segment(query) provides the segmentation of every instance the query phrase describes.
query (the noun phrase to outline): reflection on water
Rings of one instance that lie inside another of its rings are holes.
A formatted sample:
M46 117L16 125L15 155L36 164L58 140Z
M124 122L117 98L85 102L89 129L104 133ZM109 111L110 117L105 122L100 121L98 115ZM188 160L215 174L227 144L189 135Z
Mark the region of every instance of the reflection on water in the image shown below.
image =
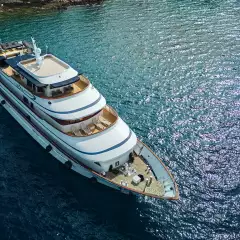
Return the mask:
M25 239L29 236L34 239L155 239L239 239L239 196L240 116L239 59L240 45L239 41L240 7L239 2L234 0L210 1L157 1L111 0L99 5L83 7L75 7L63 12L39 13L35 16L27 14L0 15L0 36L2 40L28 39L33 35L44 49L47 44L50 50L86 74L142 140L149 144L172 170L179 185L181 199L177 202L168 202L144 198L130 198L98 185L91 185L87 179L66 171L34 142L4 110L0 110L1 169L0 174L1 181L0 190L1 196L0 209L3 238Z

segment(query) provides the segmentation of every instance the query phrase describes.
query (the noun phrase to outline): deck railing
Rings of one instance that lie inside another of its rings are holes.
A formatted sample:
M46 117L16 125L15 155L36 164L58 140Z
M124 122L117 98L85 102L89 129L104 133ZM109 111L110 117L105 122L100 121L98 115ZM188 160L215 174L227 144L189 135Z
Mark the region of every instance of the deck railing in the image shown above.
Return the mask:
M84 76L85 75L80 74L79 76L80 80L81 80L88 85L90 84L90 83L89 79Z
M111 107L108 105L106 105L105 108L106 110L116 117L118 117L118 115L116 111Z

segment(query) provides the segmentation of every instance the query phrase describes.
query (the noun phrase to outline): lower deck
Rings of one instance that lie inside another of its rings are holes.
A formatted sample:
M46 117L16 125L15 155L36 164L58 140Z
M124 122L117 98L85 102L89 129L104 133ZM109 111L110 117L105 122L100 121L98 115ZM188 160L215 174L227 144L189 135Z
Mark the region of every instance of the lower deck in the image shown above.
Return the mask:
M101 110L101 112L97 114L98 115L92 117L88 120L78 124L72 127L70 132L67 132L68 135L71 136L81 137L88 136L99 133L112 126L117 122L118 116L114 110L110 107L108 106L104 106L106 107Z
M150 171L146 170L148 169L148 165L144 162L140 156L135 156L134 159L133 163L128 163L128 169L126 172L126 168L122 166L117 169L112 170L111 172L107 172L105 177L111 181L112 182L117 184L122 185L133 190L135 190L142 193L155 195L158 196L164 196L165 192L164 185L157 180L151 170ZM144 177L144 180L137 184L133 182L133 177L140 174ZM149 185L150 178L152 178L152 181Z

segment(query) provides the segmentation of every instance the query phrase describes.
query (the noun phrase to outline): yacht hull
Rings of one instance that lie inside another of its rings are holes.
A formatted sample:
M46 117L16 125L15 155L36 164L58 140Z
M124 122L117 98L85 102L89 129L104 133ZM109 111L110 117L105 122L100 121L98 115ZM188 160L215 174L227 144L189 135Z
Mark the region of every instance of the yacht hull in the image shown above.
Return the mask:
M38 120L33 117L34 113L30 111L20 99L7 88L1 78L1 72L0 74L0 103L25 130L47 151L54 157L62 163L69 167L69 165L65 163L70 163L70 168L77 173L112 188L120 191L125 194L144 195L148 195L141 192L136 191L124 186L122 186L111 181L110 181L81 162L76 158L60 144L51 137L48 132L39 126ZM162 162L159 166L165 169L165 174L170 175L176 190L177 191L174 197L168 197L150 196L163 199L174 200L178 200L178 192L177 187L171 175L163 164ZM143 147L147 155L152 154L142 142L138 141L135 151L143 151ZM153 161L160 161L155 156Z
M28 118L27 120L28 113L24 112L22 108L17 101L10 97L12 94L0 82L0 100L1 104L14 119L25 129L27 133L31 136L45 149L49 146L51 146L51 151L48 152L55 158L64 164L69 161L72 163L71 169L77 173L82 175L88 178L92 178L96 180L100 183L117 190L121 190L121 188L115 184L109 182L105 180L100 176L96 174L88 168L81 165L73 158L66 153L59 149L59 147L53 145L53 142L46 138L41 131L35 127L31 121L30 123ZM123 192L129 194L130 191L126 190L127 191Z

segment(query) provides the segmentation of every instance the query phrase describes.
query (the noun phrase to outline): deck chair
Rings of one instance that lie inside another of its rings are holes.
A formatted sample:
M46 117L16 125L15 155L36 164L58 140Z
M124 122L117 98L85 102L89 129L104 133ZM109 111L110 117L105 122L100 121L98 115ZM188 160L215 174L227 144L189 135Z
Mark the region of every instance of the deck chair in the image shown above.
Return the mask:
M72 126L71 131L72 129L73 134L76 136L83 136L83 133L82 135L80 128L79 130L76 126Z
M106 119L101 116L100 115L99 119L102 124L107 127L111 125L111 122L110 122Z
M82 128L83 132L87 134L87 135L91 135L92 133L92 132L87 125L84 126L83 124Z
M98 128L96 129L103 130L105 129L104 125L100 122L98 118L94 118L92 122L93 122L93 124Z

